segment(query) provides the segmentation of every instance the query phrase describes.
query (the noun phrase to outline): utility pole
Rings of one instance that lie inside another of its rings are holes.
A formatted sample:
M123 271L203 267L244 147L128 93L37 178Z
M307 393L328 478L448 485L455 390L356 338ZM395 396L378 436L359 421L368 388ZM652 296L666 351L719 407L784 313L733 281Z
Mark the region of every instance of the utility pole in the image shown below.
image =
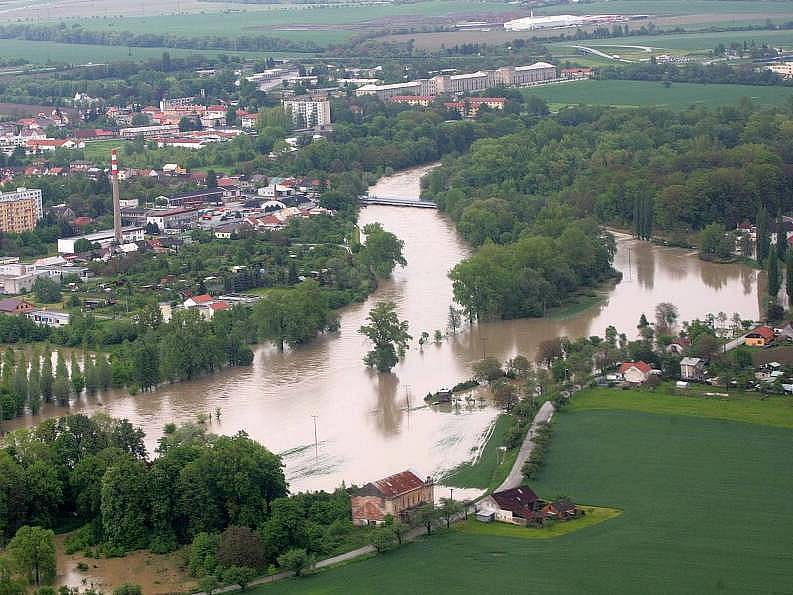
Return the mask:
M313 420L314 424L315 449L315 458L318 458L318 448L317 427L317 415L312 415Z
M453 488L451 487L449 488L450 492L450 501L453 501Z

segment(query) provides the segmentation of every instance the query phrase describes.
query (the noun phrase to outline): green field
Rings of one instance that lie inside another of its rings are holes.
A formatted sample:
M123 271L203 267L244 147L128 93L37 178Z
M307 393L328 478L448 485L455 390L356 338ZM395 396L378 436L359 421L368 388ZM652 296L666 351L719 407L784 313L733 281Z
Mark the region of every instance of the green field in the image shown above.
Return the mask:
M470 13L496 13L509 11L509 6L499 2L476 2L464 0L428 0L423 2L396 4L328 7L282 6L270 5L263 9L252 5L250 10L234 12L217 12L148 17L113 17L78 20L86 29L128 31L140 33L167 33L192 36L207 35L233 36L238 35L265 35L325 43L339 41L367 29L381 28L389 22L415 17L416 24L420 24L420 17L439 17Z
M765 105L780 105L786 103L793 94L793 87L771 87L717 84L672 83L668 88L659 82L608 80L587 80L532 88L523 90L525 95L537 95L553 106L583 104L629 107L659 106L677 109L683 109L693 104L703 105L710 107L737 103L742 97L750 97L754 103Z
M491 436L485 444L482 452L475 462L464 463L452 470L439 481L444 485L465 488L494 488L506 477L514 460L515 453L509 453L502 455L499 451L499 447L503 444L504 434L512 422L512 415L500 415L496 420ZM479 453L472 453L474 458Z
M648 0L597 0L590 2L561 4L553 6L539 7L534 10L536 15L569 14L622 14L675 15L709 14L730 13L752 14L762 17L788 13L793 10L790 3L764 0Z
M0 39L0 55L4 57L22 57L35 64L60 63L76 64L101 63L130 60L134 61L162 57L163 52L168 51L173 58L195 54L215 56L219 54L252 56L253 57L289 57L289 52L268 53L264 52L233 52L217 50L195 50L155 47L151 48L78 44L72 44L44 41L35 41L15 39Z
M793 399L779 396L763 397L756 393L737 392L728 397L704 396L704 392L724 393L723 389L702 386L698 388L692 386L689 393L682 391L678 394L672 394L658 390L588 389L577 393L569 409L573 411L619 410L671 415L675 414L698 417L703 417L793 429Z
M557 414L556 429L544 472L532 487L542 495L566 494L588 504L622 509L618 517L554 539L523 539L477 531L450 531L363 562L353 563L324 573L258 588L256 593L404 593L408 584L412 593L459 593L461 589L475 593L631 593L790 592L793 542L793 479L790 458L793 447L793 430L679 415L657 415L631 411L571 411Z
M765 44L774 47L793 48L793 30L783 30L779 31L747 31L707 32L692 34L683 34L679 33L664 35L625 37L582 42L578 44L596 48L621 45L647 46L666 50L681 50L693 52L699 50L711 50L721 43L728 47L733 42L750 44L754 41L757 46ZM570 42L550 44L553 48L560 46L570 45Z

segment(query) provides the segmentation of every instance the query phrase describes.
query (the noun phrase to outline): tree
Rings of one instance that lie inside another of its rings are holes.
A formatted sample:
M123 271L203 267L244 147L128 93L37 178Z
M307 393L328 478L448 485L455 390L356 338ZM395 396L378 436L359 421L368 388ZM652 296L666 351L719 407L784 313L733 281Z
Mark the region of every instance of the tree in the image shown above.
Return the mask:
M123 456L109 468L102 479L101 494L101 518L103 530L108 547L120 553L146 547L148 543L148 521L150 506L150 497L145 464L128 456Z
M761 207L757 216L757 239L756 243L757 259L760 263L764 262L770 252L770 241L769 220L767 211L765 207Z
M12 390L16 402L17 410L17 415L22 414L25 406L28 401L28 367L24 352L20 352L19 359L16 364L12 381Z
M36 300L43 303L55 303L61 301L62 298L59 284L47 277L37 277L32 287Z
M106 355L100 353L97 356L97 377L99 382L99 386L104 390L109 389L112 385L112 369Z
M409 531L409 526L398 519L395 519L389 527L389 528L397 539L398 545L402 546L403 540Z
M256 572L254 569L243 567L234 566L227 569L223 572L223 577L224 581L230 584L235 584L239 585L241 590L246 591L248 584L256 577Z
M92 395L96 393L99 387L98 370L93 358L89 355L86 355L84 362L84 373L85 387L89 395Z
M704 228L700 234L700 257L704 260L727 259L732 256L734 242L730 235L726 233L724 226L717 223L711 223Z
M83 373L81 372L77 358L76 351L72 351L70 363L70 378L73 392L77 395L80 394L85 386L85 379ZM87 361L87 355L86 353L85 361Z
M362 263L367 266L374 275L379 278L388 278L397 264L405 267L407 262L403 254L404 242L391 233L384 230L379 223L371 223L364 226L363 231L366 236L366 241L359 253L359 257Z
M38 413L41 405L42 392L41 385L41 369L40 356L37 349L34 348L31 359L31 363L28 381L28 405L31 411L34 415Z
M532 364L525 356L518 354L507 362L508 371L520 378L526 377L532 369Z
M404 354L412 337L408 332L408 322L399 320L396 311L396 306L394 302L386 301L380 301L370 310L368 318L369 324L360 327L359 333L365 335L373 345L374 349L368 352L364 359L367 366L376 368L380 373L390 371Z
M36 586L50 582L55 578L56 570L56 550L53 531L25 525L18 530L8 545L7 550L18 572L27 576L29 582Z
M502 370L501 363L498 359L493 356L489 356L473 365L473 377L478 380L491 382L504 375L504 371Z
M62 353L58 352L55 378L52 387L53 395L59 405L67 406L69 404L70 388L69 379L65 361Z
M426 530L428 535L431 534L432 527L439 517L439 512L433 503L425 503L414 509L411 517L411 521L414 526L423 526Z
M793 251L788 251L786 258L786 269L785 273L786 293L788 297L788 302L793 308Z
M768 282L768 295L771 302L776 303L777 301L781 283L780 281L779 266L779 262L775 254L770 254L768 258L768 266L767 270Z
M284 553L278 556L277 560L279 565L283 568L293 571L298 578L306 569L311 567L311 558L305 549L299 548L293 548L288 550Z
M232 525L224 530L219 539L217 553L217 559L221 566L227 567L236 566L241 566L253 568L262 568L265 562L264 549L260 538L254 531L247 527L237 526Z
M450 498L443 498L439 512L440 516L445 520L447 529L449 528L452 519L463 511L463 506L461 503Z
M674 304L667 302L663 302L658 304L657 305L655 310L656 324L656 329L659 335L664 335L669 333L677 321L679 314L678 308Z
M787 233L782 215L780 214L777 219L776 238L776 253L778 258L783 261L785 260L787 245Z
M52 355L48 346L45 346L43 353L43 358L41 374L41 391L42 397L45 402L50 402L53 398L54 389L53 384L54 383L52 365Z
M217 175L215 171L208 168L206 176L206 184L207 188L212 189L216 189L218 184L217 181Z
M452 334L456 334L458 329L462 326L462 314L459 309L455 308L452 303L449 307L449 311L447 321L447 327L451 330Z

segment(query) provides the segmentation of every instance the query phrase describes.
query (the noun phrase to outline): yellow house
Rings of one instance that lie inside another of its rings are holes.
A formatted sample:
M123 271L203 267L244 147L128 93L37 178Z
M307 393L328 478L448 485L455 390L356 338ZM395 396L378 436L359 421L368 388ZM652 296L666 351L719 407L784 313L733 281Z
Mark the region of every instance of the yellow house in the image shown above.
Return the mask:
M748 346L759 347L763 347L769 344L773 341L775 336L773 330L767 326L759 326L748 333L745 337L745 344Z

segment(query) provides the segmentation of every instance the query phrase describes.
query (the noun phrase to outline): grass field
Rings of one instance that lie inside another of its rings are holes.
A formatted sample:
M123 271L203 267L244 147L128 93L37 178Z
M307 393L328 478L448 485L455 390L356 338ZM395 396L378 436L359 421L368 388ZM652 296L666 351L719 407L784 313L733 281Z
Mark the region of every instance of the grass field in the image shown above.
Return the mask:
M535 15L570 14L630 14L675 15L712 14L717 15L721 12L752 14L762 17L791 11L790 3L764 0L644 0L596 0L592 2L563 4L535 8Z
M793 446L793 430L686 416L649 414L635 411L587 411L572 409L558 414L553 442L547 456L545 470L532 487L542 495L567 494L586 504L621 509L622 514L605 522L553 539L527 539L473 532L451 531L364 562L354 563L328 572L257 589L255 593L404 593L407 584L414 593L459 593L461 589L476 593L632 593L789 592L793 541L793 475L789 456Z
M474 457L478 456L474 462L466 462L453 469L438 482L444 485L463 488L492 488L497 486L507 475L514 459L514 452L512 456L502 455L499 451L499 447L503 444L504 434L512 422L512 415L500 415L496 420L491 434L484 446L481 453L473 453Z
M420 23L421 18L451 16L458 14L477 14L507 12L511 7L501 2L475 2L468 0L427 0L417 3L329 7L269 6L267 10L248 10L240 12L211 12L212 5L207 3L207 12L203 13L150 17L98 18L79 20L81 24L87 28L99 30L119 30L143 33L169 33L179 35L221 35L226 36L259 34L315 41L321 43L341 40L365 29L377 28L378 24L407 19Z
M268 56L283 57L289 57L290 53L240 52L231 52L216 50L192 50L169 48L147 48L119 46L107 46L80 44L72 44L43 41L35 41L15 39L0 39L0 56L7 57L22 57L35 64L60 63L76 64L101 63L130 60L135 61L153 58L161 58L164 51L169 52L172 57L177 57L198 54L215 56L219 54L254 56L263 58Z
M754 103L765 105L783 105L793 94L793 88L785 87L768 87L737 85L674 83L668 87L659 82L608 80L588 80L583 81L538 87L523 90L524 94L539 96L553 106L583 104L631 107L656 106L683 109L694 104L704 105L710 107L736 103L743 97L750 97Z
M606 389L587 389L576 394L570 406L571 411L616 410L633 411L667 415L681 415L710 418L793 429L793 398L774 396L763 399L756 393L737 393L728 397L708 397L693 391L690 395L680 394L670 394L662 391ZM709 391L723 393L722 389L708 387Z
M119 139L110 139L106 140L87 142L83 151L86 160L93 161L99 161L103 160L109 163L111 149L116 148L121 148L130 141Z

